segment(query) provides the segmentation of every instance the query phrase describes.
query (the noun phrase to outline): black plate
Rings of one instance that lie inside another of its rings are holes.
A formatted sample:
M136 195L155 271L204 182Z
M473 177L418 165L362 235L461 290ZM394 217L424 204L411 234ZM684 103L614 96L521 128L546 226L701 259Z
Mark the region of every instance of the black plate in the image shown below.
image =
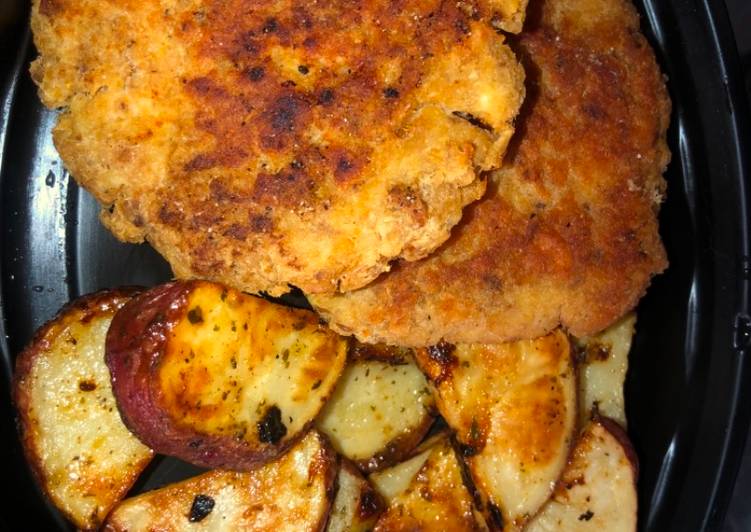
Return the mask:
M631 435L641 461L639 492L642 530L714 530L720 527L731 494L751 414L751 371L748 360L751 341L749 231L748 155L742 148L751 149L749 121L727 15L720 0L646 0L640 6L644 26L668 79L675 110L669 137L674 159L667 174L668 197L661 214L662 232L671 263L670 271L656 279L641 306L626 392ZM68 177L49 139L55 115L41 107L26 68L34 54L25 25L25 6L1 14L2 64L3 99L0 111L0 253L0 343L3 365L0 425L2 429L4 494L0 523L18 530L67 529L67 525L40 495L31 480L15 434L8 389L13 359L37 328L71 298L104 287L126 284L155 284L170 277L168 266L148 247L119 244L98 223L94 201ZM188 465L166 458L150 468L136 489L149 488L190 473Z

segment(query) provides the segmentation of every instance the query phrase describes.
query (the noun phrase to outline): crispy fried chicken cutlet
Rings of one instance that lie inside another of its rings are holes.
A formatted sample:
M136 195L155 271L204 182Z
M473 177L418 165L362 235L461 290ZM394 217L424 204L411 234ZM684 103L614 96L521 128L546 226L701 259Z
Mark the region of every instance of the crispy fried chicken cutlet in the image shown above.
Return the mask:
M561 324L575 335L589 335L607 326L637 304L652 276L666 268L666 256L658 234L657 213L666 186L661 176L670 158L665 139L671 105L652 51L640 32L637 11L625 0L545 0L530 3L525 30L514 46L527 71L527 97L502 169L493 174L486 198L465 211L465 217L446 244L424 261L401 264L366 288L338 296L313 296L311 300L338 331L355 334L360 340L417 346L437 343L442 338L450 342L492 343L526 337L537 337Z
M472 2L365 0L334 0L325 2L240 0L34 0L32 26L40 57L31 68L45 105L63 109L54 132L55 145L73 176L102 203L102 220L119 239L132 242L147 240L169 261L177 277L199 277L223 282L248 291L281 294L292 284L312 293L356 289L388 269L391 259L417 260L447 240L465 205L479 198L487 187L481 172L498 167L513 130L513 121L524 97L524 72L496 28L520 29L525 0L479 0Z

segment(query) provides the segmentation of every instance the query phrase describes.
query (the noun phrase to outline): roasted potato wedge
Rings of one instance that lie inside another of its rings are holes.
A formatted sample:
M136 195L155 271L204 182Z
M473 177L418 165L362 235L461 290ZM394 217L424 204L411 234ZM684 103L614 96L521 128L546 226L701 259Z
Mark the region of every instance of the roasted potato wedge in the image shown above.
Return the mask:
M369 475L369 480L376 490L385 500L387 504L391 503L396 496L404 492L409 486L412 480L427 459L432 448L449 436L447 431L442 430L430 436L423 441L411 452L409 457L399 463L375 472Z
M208 281L172 282L155 288L133 299L117 313L108 332L106 360L112 374L113 389L124 423L144 442L159 453L172 455L201 466L241 470L253 469L281 454L304 434L333 390L346 361L347 341L323 326L313 312L284 307Z
M580 348L579 379L580 424L584 425L594 412L613 419L623 427L627 427L624 401L623 388L628 367L628 357L635 329L636 315L631 313L598 335L579 340Z
M357 464L362 471L371 472L399 461L419 443L430 427L434 419L434 401L425 377L410 358L387 360L360 358L353 361L345 368L334 392L317 419L317 427L328 436L337 451Z
M403 461L390 467L383 469L373 473L369 476L369 480L374 486L379 494L389 503L398 495L406 490L415 476L427 459L430 453L430 449L426 449Z
M636 483L638 475L638 466L635 453L623 429L613 421L606 418L595 418L584 430L574 448L570 461L557 485L552 498L529 524L527 532L575 532L584 531L633 532L637 525L637 501Z
M215 470L197 477L125 500L115 508L106 522L105 531L143 531L264 530L283 531L319 531L324 529L333 497L337 458L323 437L315 431L311 431L287 453L276 460L250 472L238 472Z
M326 530L330 532L364 532L372 530L377 519L386 507L383 499L373 487L368 480L364 478L356 467L345 458L340 464L339 472L337 476L337 491L331 510Z
M463 474L463 465L458 458L448 438L444 437L428 450L426 459L405 490L393 497L386 511L378 520L374 530L382 532L391 531L431 530L472 531L488 529L482 514L478 512L471 492L465 484L466 475Z
M416 351L416 357L435 389L437 408L451 428L455 430L476 487L486 500L484 506L492 522L503 522L507 528L519 527L539 510L550 495L554 484L564 468L576 427L577 387L570 342L564 333L557 331L538 339L494 345L462 344L455 346L444 344Z
M39 330L30 344L17 358L13 386L14 399L17 410L22 443L27 459L42 489L55 505L80 529L93 530L98 528L111 508L127 491L152 457L152 451L131 434L120 419L112 392L109 373L104 361L105 337L113 316L136 292L128 290L98 292L74 301L62 309L58 315Z

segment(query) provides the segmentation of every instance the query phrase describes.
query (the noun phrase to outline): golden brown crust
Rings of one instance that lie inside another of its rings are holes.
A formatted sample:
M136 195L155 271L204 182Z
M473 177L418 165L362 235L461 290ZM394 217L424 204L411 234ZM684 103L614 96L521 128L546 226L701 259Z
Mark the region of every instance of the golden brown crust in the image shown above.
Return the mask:
M388 269L390 259L414 260L427 255L449 236L465 205L479 198L486 188L480 172L498 167L524 94L522 67L487 20L500 13L503 21L521 17L524 2L509 0L474 2L350 0L313 4L301 1L192 0L181 2L36 0L32 22L40 57L31 68L45 105L65 108L54 133L56 146L75 178L103 204L102 220L121 240L148 241L168 259L178 277L203 277L255 292L284 293L290 283L313 293L358 288Z
M576 335L587 335L602 329L635 306L653 275L666 268L666 258L658 233L656 214L665 188L661 174L670 158L664 135L669 121L670 103L652 51L638 29L638 17L632 5L624 0L546 1L531 5L527 29L514 46L525 64L528 78L528 95L504 167L493 175L487 198L466 210L463 221L436 254L418 263L402 263L364 289L339 296L317 295L310 299L339 332L353 333L362 340L417 346L435 344L442 338L452 342L490 343L541 335L560 324Z

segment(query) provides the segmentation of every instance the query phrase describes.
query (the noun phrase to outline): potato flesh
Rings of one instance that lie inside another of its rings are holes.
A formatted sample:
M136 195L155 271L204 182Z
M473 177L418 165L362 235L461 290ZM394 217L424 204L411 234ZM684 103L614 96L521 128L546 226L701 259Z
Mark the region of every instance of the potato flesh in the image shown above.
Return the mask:
M414 477L426 461L430 453L430 448L417 454L409 459L390 467L371 474L368 478L381 496L383 496L387 503L391 503L396 496L404 492L409 486Z
M624 419L623 410L622 385L627 365L627 356L633 332L635 317L631 315L609 329L597 336L581 340L587 345L608 349L609 355L605 361L589 357L581 368L580 397L581 404L586 406L588 412L596 401L600 407L600 413L606 412L618 418L619 412ZM197 307L202 309L202 322L196 332L196 324L184 319L179 326L185 330L175 329L175 336L181 340L185 339L185 345L192 346L194 356L203 350L211 351L212 343L214 339L206 330L210 327L215 333L214 326L228 326L236 329L242 315L227 313L215 307L210 307L211 298L197 290L190 298L188 308L193 309ZM391 365L384 362L363 360L351 366L354 371L349 372L349 380L342 376L342 381L348 380L354 394L353 399L365 399L373 396L367 392L363 392L362 388L356 391L354 383L362 383L361 377L367 372L371 375L375 374L375 386L377 396L379 387L395 386L392 392L396 394L405 389L411 389L414 396L414 390L418 389L417 383L421 380L414 375L415 370L421 378L421 373L413 366ZM404 493L405 488L404 483L409 484L416 475L416 471L424 466L430 455L430 451L425 451L407 462L411 467L402 468L406 473L399 473L400 467L392 468L396 471L386 471L384 475L372 475L376 479L398 479L393 484L393 489L388 487L390 480L385 481L386 488L382 488L389 496L391 500ZM460 362L459 366L465 369L472 367L476 363L472 360L475 355L467 355L467 353L485 349L481 346L459 346L454 353ZM287 351L288 353L301 351L301 342L293 338L284 338L276 340L271 351L277 353ZM101 354L104 336L111 317L104 320L93 320L91 324L87 325L91 330L84 331L85 334L98 334L101 340L99 350ZM273 314L266 316L260 313L261 319L256 322L258 331L262 330L267 334L276 323ZM99 382L102 376L101 371L96 377L91 379L80 378L78 382L95 382L97 393L91 391L91 397L96 397L105 409L106 399L96 395L99 390ZM369 420L366 424L364 421L360 427L360 433L356 435L368 444L367 440L368 428L372 428L373 421ZM238 360L242 360L244 354L241 347L237 348L239 344L225 342L223 347L227 349L235 349L238 353ZM221 357L217 357L213 360L202 358L206 362L206 367L220 368L223 361ZM91 359L91 353L96 353L96 346L84 344L77 347ZM49 419L42 422L42 426L71 426L62 421L56 421ZM429 398L425 400L411 401L415 404L421 405L421 411L424 412L430 402ZM400 376L409 380L410 384L406 386L402 383L392 384L390 380L398 380ZM67 363L68 371L76 371L76 374L82 374L77 368L77 364ZM109 380L106 368L103 364L99 370L104 370L104 381L109 389ZM224 377L225 382L235 378L237 374L230 372L225 372ZM470 384L464 388L464 393L470 393L476 384ZM483 452L469 458L470 464L477 461ZM394 411L393 405L389 404L392 410L382 417L393 416ZM358 414L350 415L356 427ZM97 435L101 441L101 434L90 434L92 442ZM137 444L151 455L150 451L135 440ZM311 343L306 338L303 345L309 347ZM280 383L280 378L274 386L277 390ZM210 309L207 314L203 310L204 306ZM184 355L186 350L182 348L179 355ZM261 359L269 359L268 352ZM473 429L471 421L467 433ZM52 391L57 390L60 386L53 386ZM308 374L317 375L314 369ZM107 431L108 436L112 439L112 433ZM131 440L135 439L125 430ZM86 463L84 467L90 467L91 463ZM418 395L426 397L421 391ZM79 395L85 395L79 389ZM362 410L360 412L367 415L366 411ZM478 468L472 467L473 473ZM80 449L74 445L74 450ZM322 413L321 421L325 418ZM58 371L53 368L52 373ZM395 378L389 380L390 375ZM81 437L80 431L76 434ZM384 434L389 433L384 429ZM76 475L71 474L71 479ZM252 324L248 323L248 329ZM49 383L55 379L49 379ZM64 400L61 404L67 404ZM346 405L351 409L352 405ZM364 402L361 406L366 407ZM372 412L368 405L368 410ZM70 497L65 498L69 501Z
M575 447L569 464L564 471L552 498L529 524L526 530L530 532L572 532L585 531L632 532L636 530L637 518L636 470L630 454L624 446L625 435L617 436L601 423L593 422L585 429Z
M257 444L257 426L270 407L277 406L288 437L298 434L316 415L337 381L346 359L346 341L314 322L301 318L300 313L259 299L232 291L222 299L221 286L206 283L201 285L189 295L186 317L175 327L159 372L163 406L182 424L204 433L228 433L240 436L251 444ZM201 321L195 319L200 313Z
M438 409L466 449L466 460L477 489L488 498L488 502L500 510L504 523L509 527L522 526L527 519L538 511L551 494L553 485L564 467L575 428L577 404L576 378L568 338L563 332L557 331L541 338L495 345L461 344L454 347L442 346L421 350L417 354L417 361L434 384Z
M335 390L317 420L317 427L329 437L335 449L343 455L359 464L365 464L365 470L372 470L399 460L417 445L433 421L434 402L424 375L413 363L391 364L376 360L357 360L345 368Z
M626 428L626 419L623 388L628 368L628 357L635 329L636 315L631 313L601 333L597 335L580 340L583 348L583 358L579 370L580 424L585 424L594 409L600 414L616 421L622 426Z
M292 532L322 530L330 507L336 459L321 436L313 431L280 458L252 472L235 472L215 470L197 477L125 500L111 513L104 530L130 532L143 530L176 531L215 531L236 530L259 531L271 530ZM213 501L210 511L196 511L196 499L200 495Z
M355 467L345 460L340 467L338 475L338 486L337 493L332 506L326 530L328 532L364 532L372 530L375 522L385 507L382 499L367 480L359 473Z
M34 354L30 372L17 380L18 394L28 394L25 400L17 402L20 409L25 402L29 408L21 413L24 444L32 464L40 474L43 489L59 509L81 529L96 529L114 504L122 497L151 459L153 452L131 434L123 424L117 410L111 388L109 372L104 362L105 335L115 310L111 307L85 319L89 312L75 309L61 316L39 344L41 349Z
M461 470L461 466L453 448L446 437L429 450L427 458L411 481L406 490L394 496L384 514L378 519L374 531L381 532L403 530L449 530L454 531L469 530L488 530L484 520L476 510L471 495L464 483Z

